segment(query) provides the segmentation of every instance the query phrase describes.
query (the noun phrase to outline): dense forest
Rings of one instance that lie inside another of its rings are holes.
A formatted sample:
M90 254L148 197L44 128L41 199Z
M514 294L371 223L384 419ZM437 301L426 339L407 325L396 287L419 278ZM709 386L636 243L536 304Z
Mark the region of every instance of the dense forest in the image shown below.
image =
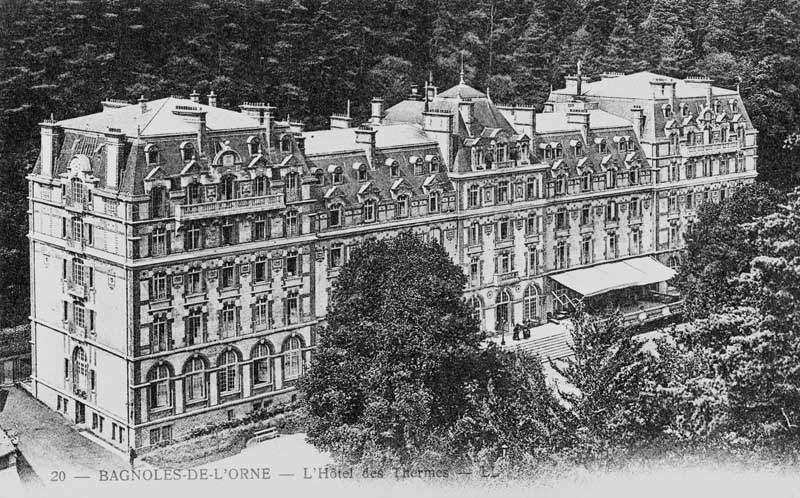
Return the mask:
M0 0L0 297L0 326L18 323L27 316L26 172L37 158L38 122L53 114L57 120L100 110L100 99L156 98L215 90L222 106L232 107L246 100L268 101L282 113L307 122L310 128L323 127L331 112L342 112L350 99L356 118L366 115L370 97L381 94L391 104L408 92L411 83L421 83L430 77L442 88L456 83L462 57L469 84L479 89L489 88L495 102L526 102L541 106L551 86L560 87L579 59L590 76L606 71L628 72L647 69L675 76L708 75L721 86L739 87L759 132L761 178L782 187L796 183L797 155L794 151L800 103L800 3L775 0L377 0L366 2L360 0Z

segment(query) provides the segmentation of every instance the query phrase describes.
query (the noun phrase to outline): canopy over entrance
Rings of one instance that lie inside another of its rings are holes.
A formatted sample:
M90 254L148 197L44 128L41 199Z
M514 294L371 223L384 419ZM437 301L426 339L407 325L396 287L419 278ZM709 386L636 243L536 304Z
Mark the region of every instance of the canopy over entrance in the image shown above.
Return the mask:
M675 271L650 257L640 257L619 262L608 263L586 268L574 270L550 276L552 279L586 297L597 295L610 291L635 286L642 286L669 280L675 276Z

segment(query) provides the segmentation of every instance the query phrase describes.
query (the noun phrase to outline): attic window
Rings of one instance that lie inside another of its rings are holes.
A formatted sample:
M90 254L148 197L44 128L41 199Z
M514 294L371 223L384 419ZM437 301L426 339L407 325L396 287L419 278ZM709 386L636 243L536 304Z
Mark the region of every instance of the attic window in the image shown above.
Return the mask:
M323 170L317 170L314 174L315 177L317 182L317 185L321 186L324 185L324 175L322 171Z
M194 155L194 146L188 142L182 143L180 148L182 160L185 161L189 161L193 159Z
M153 144L148 144L144 150L146 158L147 165L155 165L159 163L160 159L159 151L158 147Z
M583 156L583 147L582 143L578 141L578 142L575 143L574 148L574 152L575 156L579 157Z
M597 142L598 148L598 152L602 154L608 153L607 152L607 143L605 139L601 139L601 140Z
M669 104L664 104L662 107L663 114L665 118L669 118L672 116L672 112L673 110L671 105Z
M563 148L561 144L560 143L556 145L554 150L555 158L561 158L563 155Z
M280 148L281 152L288 153L292 151L292 141L290 136L289 135L285 135L281 138L280 143Z
M434 155L433 156L429 156L428 160L429 164L429 170L431 174L436 173L440 171L440 164L438 156Z
M681 103L680 106L681 115L685 117L686 116L689 114L689 108L685 103Z
M393 177L399 177L399 163L396 161L392 161L390 165L390 176Z
M333 184L342 184L343 182L343 171L341 167L338 166L333 170L332 175Z
M627 152L628 148L628 144L625 138L623 136L618 143L618 147L620 152Z
M247 140L248 147L249 153L252 156L259 154L260 148L260 142L258 138L254 136L250 136Z
M423 159L418 157L416 158L412 158L413 160L414 174L417 175L422 175L424 174L423 165Z
M236 157L234 153L227 153L222 155L221 160L222 165L228 167L234 166L234 165L236 161Z
M363 182L367 181L367 169L365 165L361 163L358 167L357 174L358 180L359 182Z

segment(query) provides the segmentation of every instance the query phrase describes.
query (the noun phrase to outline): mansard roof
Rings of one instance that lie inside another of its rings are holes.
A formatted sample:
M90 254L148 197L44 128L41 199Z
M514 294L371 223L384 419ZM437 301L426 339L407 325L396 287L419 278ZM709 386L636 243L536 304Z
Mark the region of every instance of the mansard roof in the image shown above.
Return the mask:
M80 131L105 133L110 128L118 129L127 136L139 136L143 137L154 136L188 134L195 132L195 128L173 112L189 108L205 113L206 128L210 131L253 129L259 128L259 123L243 113L197 103L187 99L168 97L145 103L145 112L139 103L117 108L110 108L98 113L78 117L61 121L57 123L61 127Z
M563 132L580 131L582 125L568 122L567 112L556 112L537 113L536 117L535 124L537 134L545 134ZM588 110L589 116L590 129L631 128L632 124L629 120L614 115L608 112L597 109Z
M360 150L362 146L356 143L356 128L347 128L313 131L307 132L302 135L306 138L305 145L305 151L307 155L320 155L347 152ZM378 149L436 144L435 140L430 139L419 127L406 124L392 124L390 125L380 125L373 127L376 131L375 140Z
M657 98L653 93L650 82L654 80L662 80L675 83L676 95L678 99L688 98L705 97L706 93L702 85L692 84L684 80L646 71L634 73L582 84L582 95L589 96L650 100ZM718 87L712 87L713 96L737 95L737 91ZM565 95L573 95L574 91L563 88L553 91L554 94Z

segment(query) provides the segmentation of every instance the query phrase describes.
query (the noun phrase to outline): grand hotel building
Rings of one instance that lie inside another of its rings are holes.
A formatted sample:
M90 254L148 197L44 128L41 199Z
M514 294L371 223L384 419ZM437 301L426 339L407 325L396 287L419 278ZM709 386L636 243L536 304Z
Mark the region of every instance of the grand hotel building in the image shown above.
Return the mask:
M332 115L330 130L304 131L302 124L275 120L275 109L261 103L244 103L237 112L219 108L213 95L137 102L105 101L99 113L41 125L41 155L29 179L33 367L33 390L42 402L121 449L146 447L184 435L194 427L240 417L275 400L293 396L294 385L309 363L328 304L329 290L351 249L366 238L410 230L441 243L470 278L465 297L480 317L483 328L509 346L536 343L578 299L592 300L597 305L634 306L634 320L674 313L667 283L680 255L682 236L700 202L716 200L756 176L756 134L737 91L714 87L704 79L677 80L648 73L604 75L598 82L568 76L566 89L554 91L540 114L529 106L501 106L463 82L441 93L429 83L389 109L373 98L370 121L354 126L349 115ZM530 325L530 337L512 338L514 324Z

